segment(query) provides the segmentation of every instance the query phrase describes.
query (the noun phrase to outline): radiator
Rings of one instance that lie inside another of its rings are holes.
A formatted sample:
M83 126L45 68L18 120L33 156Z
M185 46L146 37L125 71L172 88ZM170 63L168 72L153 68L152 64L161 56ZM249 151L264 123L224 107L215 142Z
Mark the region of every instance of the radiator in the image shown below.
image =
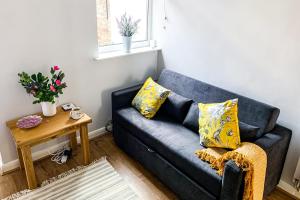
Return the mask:
M300 191L300 159L299 157L296 169L294 176L294 185L297 190Z

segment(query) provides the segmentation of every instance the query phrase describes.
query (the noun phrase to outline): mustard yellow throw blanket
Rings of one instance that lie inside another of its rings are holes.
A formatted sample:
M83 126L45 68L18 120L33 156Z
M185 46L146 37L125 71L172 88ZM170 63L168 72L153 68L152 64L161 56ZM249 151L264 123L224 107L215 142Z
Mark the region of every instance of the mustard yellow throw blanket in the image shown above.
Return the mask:
M195 152L198 157L202 160L210 163L212 168L216 169L219 175L223 175L225 164L227 160L232 160L245 172L245 184L243 196L243 200L262 200L263 198L264 186L266 169L267 165L267 157L265 151L258 146L252 143L247 142L243 142L240 147L232 151L227 151L223 149L219 148L210 148L199 150Z

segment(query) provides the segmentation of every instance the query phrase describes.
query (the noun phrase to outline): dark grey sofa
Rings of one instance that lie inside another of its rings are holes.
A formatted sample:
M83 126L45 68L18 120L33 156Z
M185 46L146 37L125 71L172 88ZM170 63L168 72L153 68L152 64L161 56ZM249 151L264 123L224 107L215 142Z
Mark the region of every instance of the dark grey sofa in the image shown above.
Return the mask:
M208 163L202 161L195 156L195 150L203 148L199 143L199 134L185 126L171 115L166 114L162 108L151 121L145 118L137 111L131 107L131 102L142 85L140 85L113 92L112 95L112 106L113 136L117 145L132 157L137 160L150 171L179 196L180 199L193 200L220 199L233 200L242 198L243 188L243 172L237 167L233 161L227 161L223 177L217 175L215 170L211 169ZM235 98L239 98L239 120L248 124L259 127L259 131L257 137L252 141L261 147L266 151L268 160L264 194L267 195L272 191L279 182L283 166L290 141L292 132L288 129L275 123L279 114L279 109L274 107L222 89L185 76L175 72L165 69L158 78L158 83L178 94L194 101L207 103L212 102L220 102ZM185 115L188 113L181 113Z

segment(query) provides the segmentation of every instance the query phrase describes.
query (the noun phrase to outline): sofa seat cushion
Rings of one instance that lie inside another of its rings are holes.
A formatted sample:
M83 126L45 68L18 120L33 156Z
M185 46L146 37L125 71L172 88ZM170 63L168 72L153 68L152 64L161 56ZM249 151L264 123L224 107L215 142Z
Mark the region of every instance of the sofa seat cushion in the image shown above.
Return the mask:
M128 129L133 135L139 139L150 148L159 154L188 176L189 178L193 180L215 196L219 196L221 189L222 178L216 174L216 171L211 168L208 163L202 161L194 154L195 150L204 148L199 145L199 136L190 130L178 123L173 119L168 118L163 115L157 115L151 120L145 118L137 111L133 107L119 109L115 114L115 118L123 127Z

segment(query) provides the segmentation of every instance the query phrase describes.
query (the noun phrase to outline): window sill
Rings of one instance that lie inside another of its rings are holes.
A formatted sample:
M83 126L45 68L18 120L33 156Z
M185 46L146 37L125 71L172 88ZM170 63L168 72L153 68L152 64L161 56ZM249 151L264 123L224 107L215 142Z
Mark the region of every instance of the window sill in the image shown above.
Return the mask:
M110 52L100 53L99 56L94 59L97 61L116 58L122 57L129 56L137 54L145 53L150 52L159 51L162 49L157 47L156 48L146 47L145 48L141 48L131 49L131 52L128 53L121 51Z

